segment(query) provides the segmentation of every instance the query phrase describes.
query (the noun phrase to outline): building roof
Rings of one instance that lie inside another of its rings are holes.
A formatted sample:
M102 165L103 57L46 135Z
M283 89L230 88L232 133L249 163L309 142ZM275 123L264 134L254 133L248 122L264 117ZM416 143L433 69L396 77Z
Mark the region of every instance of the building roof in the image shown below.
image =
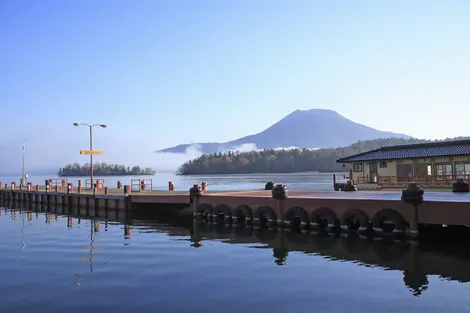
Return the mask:
M463 140L443 141L405 145L389 146L382 147L378 149L373 150L338 159L336 163L348 163L366 161L376 161L383 160L402 159L425 158L430 158L434 157L447 156L470 155L470 139Z

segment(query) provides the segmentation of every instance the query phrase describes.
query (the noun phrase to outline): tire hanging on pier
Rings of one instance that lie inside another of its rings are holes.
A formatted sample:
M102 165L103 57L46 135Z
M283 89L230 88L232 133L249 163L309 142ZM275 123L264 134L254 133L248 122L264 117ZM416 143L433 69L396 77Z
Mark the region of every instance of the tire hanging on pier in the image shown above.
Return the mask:
M293 207L286 212L284 220L289 224L293 224L299 221L299 225L293 225L296 226L306 226L308 225L310 221L309 217L307 213L303 208L299 207Z
M268 206L260 206L256 211L254 217L255 221L262 225L266 225L268 226L277 222L278 218L278 217L274 209Z
M384 209L377 212L372 219L372 227L375 232L386 234L398 233L402 233L405 229L406 224L404 219L399 213L392 209Z
M213 209L213 208L211 205L203 203L198 206L197 211L198 215L204 220L210 220L212 215Z
M327 230L327 231L332 230L338 226L338 219L336 214L330 209L326 207L321 207L315 210L314 210L311 216L310 222L313 227L318 229Z
M232 215L230 207L226 205L222 204L218 205L213 209L213 217L214 221L216 221L220 223L227 221L229 221L232 217Z
M246 205L239 205L233 210L232 215L232 221L235 222L248 222L252 221L253 217L253 213L250 207Z
M366 214L362 211L354 208L355 209L348 209L341 217L340 223L341 229L347 231L351 231L366 232L369 228L369 220Z

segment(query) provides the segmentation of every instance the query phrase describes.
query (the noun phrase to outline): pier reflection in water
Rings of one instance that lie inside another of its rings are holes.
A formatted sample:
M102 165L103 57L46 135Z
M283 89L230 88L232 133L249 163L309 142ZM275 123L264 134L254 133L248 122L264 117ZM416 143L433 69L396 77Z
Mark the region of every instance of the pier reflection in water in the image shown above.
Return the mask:
M46 311L87 309L91 312L112 308L116 313L138 308L142 312L160 311L187 312L198 310L231 312L248 311L293 312L311 310L313 306L320 312L362 311L367 308L382 312L394 312L398 309L412 309L418 312L463 312L469 309L470 255L466 246L452 246L421 243L417 246L404 242L319 233L304 233L293 231L259 230L243 227L235 228L216 225L185 223L169 218L147 220L113 212L80 212L55 208L37 207L33 210L1 209L0 224L0 278L0 312L14 312L32 310L41 304Z

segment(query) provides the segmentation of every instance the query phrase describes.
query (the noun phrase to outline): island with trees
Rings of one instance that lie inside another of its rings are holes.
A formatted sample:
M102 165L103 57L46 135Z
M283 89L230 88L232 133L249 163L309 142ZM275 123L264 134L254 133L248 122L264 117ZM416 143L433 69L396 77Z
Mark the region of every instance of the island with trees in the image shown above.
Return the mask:
M266 149L258 151L241 152L231 151L208 154L204 154L197 158L184 163L179 169L177 175L235 174L272 173L288 173L313 171L322 172L340 172L344 171L343 165L335 161L340 158L386 146L430 142L430 140L417 139L413 138L409 139L398 138L374 139L373 140L359 141L347 147L315 149ZM451 140L464 139L464 137L450 138L444 140Z
M139 166L129 166L114 164L108 164L104 162L94 163L93 166L94 175L99 176L121 176L150 175L154 175L156 171L151 168L142 168ZM69 164L59 169L58 175L62 177L69 176L88 176L90 173L90 164L88 163L81 165L77 163Z

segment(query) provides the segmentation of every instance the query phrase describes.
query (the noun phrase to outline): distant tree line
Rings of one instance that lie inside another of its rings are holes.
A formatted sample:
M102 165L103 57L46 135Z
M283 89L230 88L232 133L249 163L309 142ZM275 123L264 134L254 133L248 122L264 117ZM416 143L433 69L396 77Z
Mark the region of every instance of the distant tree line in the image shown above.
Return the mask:
M335 163L337 159L379 148L383 146L399 145L419 143L432 142L431 140L416 139L388 138L382 139L359 141L347 147L316 149L282 149L278 150L270 149L266 149L259 151L240 152L234 151L223 152L208 154L204 154L197 158L184 163L176 173L180 175L231 174L268 173L287 173L311 171L326 172L339 172L344 171L342 164ZM444 140L468 139L470 137L458 137L456 138L448 138Z
M156 171L150 168L142 168L139 166L135 166L131 167L122 165L114 164L108 164L104 162L94 163L93 166L94 175L99 176L116 176L139 175L154 175ZM90 164L88 163L81 165L77 163L69 164L59 169L58 174L60 176L88 176L90 173Z

